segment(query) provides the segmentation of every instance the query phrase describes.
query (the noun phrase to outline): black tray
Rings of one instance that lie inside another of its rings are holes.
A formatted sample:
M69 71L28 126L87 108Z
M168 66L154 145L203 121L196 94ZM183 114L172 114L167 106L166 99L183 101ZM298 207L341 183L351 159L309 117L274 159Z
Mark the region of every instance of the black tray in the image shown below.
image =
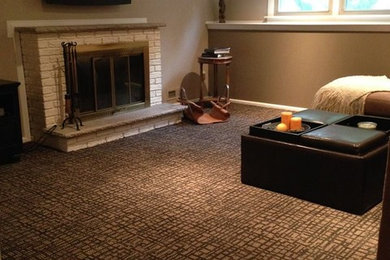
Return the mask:
M255 136L272 139L282 141L297 143L300 136L304 133L306 133L324 126L324 124L306 121L302 121L303 131L289 131L285 132L277 131L275 128L278 123L280 123L281 119L282 118L278 117L252 126L250 126L249 135Z
M364 115L354 115L342 120L337 122L336 124L341 125L353 127L359 127L356 125L360 122L369 121L369 122L373 122L377 124L376 130L385 132L389 137L390 133L390 118L372 116Z

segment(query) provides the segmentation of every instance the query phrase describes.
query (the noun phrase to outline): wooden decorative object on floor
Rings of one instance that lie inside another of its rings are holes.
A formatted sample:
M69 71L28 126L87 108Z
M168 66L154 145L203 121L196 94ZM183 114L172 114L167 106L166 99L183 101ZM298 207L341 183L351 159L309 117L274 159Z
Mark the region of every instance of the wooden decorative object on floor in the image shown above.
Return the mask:
M187 109L184 110L185 117L189 119L198 124L209 124L227 121L230 116L230 114L226 109L227 106L230 105L230 102L223 104L219 102L209 101L212 107L210 109L206 109L201 106L206 103L202 102L198 104L188 99L184 88L182 88L179 100L183 105L187 105Z

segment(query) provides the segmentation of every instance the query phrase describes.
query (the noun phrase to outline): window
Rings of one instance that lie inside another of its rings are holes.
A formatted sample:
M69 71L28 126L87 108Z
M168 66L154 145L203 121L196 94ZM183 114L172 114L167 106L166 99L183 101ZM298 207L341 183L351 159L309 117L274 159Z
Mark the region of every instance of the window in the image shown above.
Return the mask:
M277 8L277 12L280 13L297 13L301 12L305 13L316 12L329 12L330 5L329 0L279 0L278 3Z
M336 16L340 15L357 14L361 15L368 14L390 14L390 0L268 0L269 8L269 16L292 15L331 15Z
M344 7L344 11L348 12L349 11L379 11L390 10L390 1L388 0L345 0Z

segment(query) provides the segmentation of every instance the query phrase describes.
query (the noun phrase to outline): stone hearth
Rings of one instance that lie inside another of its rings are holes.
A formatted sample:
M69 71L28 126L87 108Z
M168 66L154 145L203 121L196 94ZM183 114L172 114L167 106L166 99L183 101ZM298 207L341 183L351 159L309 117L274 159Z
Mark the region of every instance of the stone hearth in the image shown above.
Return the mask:
M167 126L181 122L183 106L175 104L171 104L165 103L134 111L118 113L112 116L91 120L85 121L79 131L76 130L74 125L66 125L63 130L59 125L45 141L45 144L63 151L67 152L95 146L96 145L112 141L158 128Z

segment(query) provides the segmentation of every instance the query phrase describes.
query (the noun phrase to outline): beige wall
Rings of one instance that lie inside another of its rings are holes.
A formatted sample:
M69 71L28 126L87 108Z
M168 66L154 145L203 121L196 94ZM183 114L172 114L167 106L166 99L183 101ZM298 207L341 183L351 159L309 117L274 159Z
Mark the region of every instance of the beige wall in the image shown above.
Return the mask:
M390 40L390 33L314 33L286 32L260 32L238 31L209 31L210 46L228 46L232 48L233 61L231 67L231 98L302 107L310 107L315 92L323 85L339 77L351 75L388 75L390 70L390 49L388 44Z
M168 90L177 89L179 88L184 77L189 73L194 72L199 73L196 58L207 45L207 30L205 26L205 21L217 19L218 9L218 0L133 0L131 5L105 6L72 6L61 6L45 4L43 0L0 0L0 78L13 80L17 80L15 58L12 39L7 38L6 25L6 20L34 20L57 19L85 19L108 18L139 18L146 17L149 22L159 22L167 24L161 31L163 83L163 98L166 99Z
M266 15L267 11L267 4L268 0L225 0L226 6L226 20L262 20L265 15Z
M390 33L304 32L232 31L209 30L209 46L228 46L232 48L233 59L231 73L231 98L301 107L310 107L315 93L320 87L338 77L353 75L390 75ZM247 20L261 19L266 15L267 9L266 1L246 0L226 0L227 9L226 20Z

